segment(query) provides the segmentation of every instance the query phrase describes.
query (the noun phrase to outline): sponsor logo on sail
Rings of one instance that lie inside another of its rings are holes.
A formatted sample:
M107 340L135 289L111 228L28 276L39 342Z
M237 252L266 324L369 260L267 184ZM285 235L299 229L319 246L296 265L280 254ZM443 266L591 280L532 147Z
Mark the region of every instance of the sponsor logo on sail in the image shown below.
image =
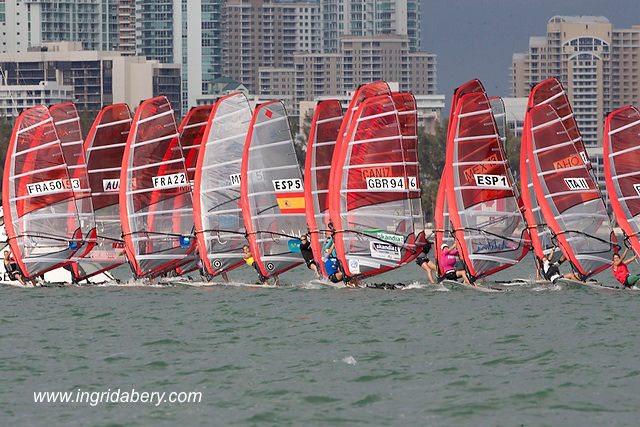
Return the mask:
M570 190L587 190L589 189L589 185L586 180L585 178L564 178L565 183L569 189Z
M475 181L477 186L484 187L502 189L510 189L511 187L506 176L502 175L474 174Z
M633 186L636 191L638 194L639 196L640 194L640 184L634 184Z
M400 235L387 233L380 232L376 234L377 238L385 241L392 242L398 244L403 244L405 239L404 236Z
M553 164L554 169L562 169L579 166L583 165L586 161L578 154L573 155L560 160L554 161Z
M102 180L103 184L103 191L106 192L118 192L120 180L118 179L104 179Z
M80 189L80 179L58 179L52 180L26 184L28 195L36 195L53 194L66 191Z
M181 172L180 173L158 176L154 176L152 179L153 187L159 189L173 188L180 187L185 187L189 185L189 182L185 173Z
M362 179L366 180L367 178L380 177L390 177L393 169L389 166L381 166L375 167L365 168L361 170Z
M401 257L400 247L388 243L372 241L370 243L370 253L372 257L377 258L391 260L396 261L400 261Z
M353 274L358 274L360 273L359 262L357 259L349 259L348 261L348 265L350 273Z
M500 162L501 160L497 153L493 153L481 163L475 164L464 170L463 174L467 181L473 182L475 175L489 172L499 165L493 164L488 164L484 162Z

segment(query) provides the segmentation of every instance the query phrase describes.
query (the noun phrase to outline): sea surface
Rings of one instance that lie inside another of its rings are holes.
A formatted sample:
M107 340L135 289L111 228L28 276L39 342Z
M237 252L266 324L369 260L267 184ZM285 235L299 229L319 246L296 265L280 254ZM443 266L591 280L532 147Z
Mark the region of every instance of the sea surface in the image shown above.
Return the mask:
M640 291L597 290L571 286L503 286L508 292L488 293L465 290L450 291L440 285L427 285L426 275L413 263L376 280L412 284L405 290L337 289L311 281L311 273L302 266L282 276L283 287L270 289L236 285L189 286L177 283L153 286L142 284L39 288L35 289L0 288L0 425L112 425L475 425L637 425L640 415ZM202 392L200 403L53 403L34 403L34 392L75 392L79 389L83 392ZM501 274L501 278L531 276L534 264L528 260ZM255 279L253 269L243 268L230 274L232 279L249 283ZM603 282L614 283L609 271L599 276ZM633 262L631 270L640 271L640 265Z

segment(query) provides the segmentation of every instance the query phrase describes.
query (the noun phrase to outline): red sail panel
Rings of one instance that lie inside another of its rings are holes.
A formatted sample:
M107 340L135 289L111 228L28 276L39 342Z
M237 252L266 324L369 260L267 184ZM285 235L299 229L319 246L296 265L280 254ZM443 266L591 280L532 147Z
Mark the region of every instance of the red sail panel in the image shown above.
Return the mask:
M449 216L447 199L445 194L448 185L447 176L450 175L447 171L448 166L445 162L436 200L435 223L436 228L435 233L435 246L434 251L437 264L440 265L441 251L441 247L442 243L446 243L450 246L455 242L451 234L453 230L450 221ZM481 82L477 79L473 79L455 89L452 99L448 123L447 138L452 134L453 130L451 129L454 122L453 116L459 99L466 94L477 92L484 92L484 88Z
M179 128L180 137L180 141L184 156L188 174L189 181L193 183L196 168L196 164L204 133L207 122L213 107L210 105L193 107L184 118Z
M252 117L252 111L248 101L244 94L237 93L220 98L214 106L207 123L198 157L194 182L194 216L199 254L206 272L212 276L233 269L244 263L242 247L246 244L245 231L240 203L240 182L242 158L245 143Z
M604 165L606 186L614 213L619 225L625 234L635 254L640 254L640 241L637 236L640 231L640 112L634 106L628 106L610 113L606 118L604 134Z
M418 155L418 125L417 106L415 98L411 93L393 93L393 98L398 115L400 129L402 136L402 141L405 158L405 167L407 176L413 176L420 177ZM409 199L413 220L413 230L424 230L425 228L420 185L420 179L417 179L415 188L409 188Z
M364 99L353 118L350 129L339 152L334 153L337 167L331 169L336 186L329 189L329 208L335 231L334 237L336 252L347 276L370 276L401 266L416 257L424 242L424 230L414 230L412 206L409 202L411 192L418 189L419 176L407 174L407 156L400 128L398 114L392 97L387 95Z
M530 141L528 154L531 164L531 177L536 195L544 218L555 235L559 246L577 271L585 278L610 267L615 245L611 242L612 229L605 206L598 189L585 163L581 161L579 153L556 111L548 103L530 109L531 118Z
M329 180L333 155L340 128L343 120L343 113L340 103L336 100L327 100L319 103L315 110L311 126L306 154L305 169L305 196L306 218L310 233L310 241L315 260L324 276L327 276L322 258L323 252L321 241L328 235L328 205L327 201Z
M72 267L76 277L85 277L85 266L77 264L79 260L85 256L95 246L96 236L96 228L86 163L86 159L83 142L79 116L75 105L70 102L51 106L49 110L54 122L69 174L76 202L76 209L84 239L82 246L77 250L73 257ZM71 222L69 232L75 226ZM87 269L92 270L92 266L86 265Z
M531 143L531 116L528 111L525 116L525 120L521 142L520 165L520 183L522 191L523 214L527 224L530 241L535 255L541 260L553 248L552 235L551 231L546 224L536 197L531 175L532 168L528 154Z
M181 148L173 110L168 99L164 95L141 102L136 112L124 153L120 178L119 203L127 257L135 274L139 276L153 275L179 265L195 249L195 240L192 236L193 226L193 215L191 189Z
M391 95L391 92L387 83L382 81L363 85L355 92L346 111L338 133L338 136L334 150L335 153L339 153L344 140L348 131L349 131L353 118L357 113L360 105L365 99L385 94ZM335 174L330 174L328 186L329 188L333 188L337 185L334 181ZM335 170L337 167L337 158L333 157L331 166L331 170Z
M248 240L253 257L263 275L270 276L284 272L302 263L302 256L294 251L298 248L299 238L307 229L304 205L304 189L302 178L284 105L278 101L258 105L253 115L243 152L240 183L242 212Z
M571 106L566 93L560 81L556 78L550 78L534 86L530 94L528 104L528 109L536 106L548 104L554 109L562 120L564 126L571 139L575 145L580 156L591 170L591 165Z
M524 224L513 182L509 172L509 166L493 116L490 103L483 91L465 95L458 100L453 117L452 133L448 135L447 146L447 198L451 222L454 228L458 248L470 274L475 277L486 276L513 265L525 255L527 250L524 240Z
M85 143L85 150L87 158L87 167L97 233L96 245L89 254L89 258L96 267L90 271L84 266L86 277L117 267L125 262L123 233L120 218L119 194L120 178L124 150L131 126L132 119L129 107L125 104L115 104L103 108L98 114L87 136Z
M75 207L74 194L59 140L49 111L44 105L25 110L17 119L9 145L6 158L2 185L4 222L13 256L23 272L28 277L34 277L67 263L69 258L74 255L82 239L80 224Z

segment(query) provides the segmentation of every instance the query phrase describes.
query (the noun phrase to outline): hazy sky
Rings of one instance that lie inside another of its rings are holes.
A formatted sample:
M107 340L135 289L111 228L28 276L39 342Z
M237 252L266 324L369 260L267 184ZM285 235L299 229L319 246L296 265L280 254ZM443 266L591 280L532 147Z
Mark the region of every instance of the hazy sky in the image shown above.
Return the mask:
M453 90L465 82L475 77L481 80L490 96L510 96L509 81L509 69L513 52L527 52L529 36L545 36L547 20L554 15L599 15L607 17L615 28L629 28L633 25L640 25L640 0L432 0L422 0L422 49L438 55L438 93L445 94L447 112Z

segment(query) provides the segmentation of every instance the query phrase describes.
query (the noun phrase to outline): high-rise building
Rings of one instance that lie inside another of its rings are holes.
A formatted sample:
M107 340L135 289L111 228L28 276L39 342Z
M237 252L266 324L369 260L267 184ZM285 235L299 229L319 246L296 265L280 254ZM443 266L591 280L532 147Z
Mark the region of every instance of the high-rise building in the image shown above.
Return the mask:
M410 51L416 51L420 50L420 2L416 0L320 0L320 12L322 16L323 28L323 48L326 53L338 52L340 48L340 38L345 35L362 36L372 36L380 34L396 34L408 37Z
M640 26L634 26L629 29L615 29L606 17L598 16L554 16L547 22L547 36L530 38L528 52L514 54L511 71L512 95L520 97L527 97L532 86L550 77L557 77L564 85L572 105L577 122L587 147L601 146L605 114L614 109L631 104L640 104L640 69L637 64L640 53Z
M293 114L297 114L299 110L298 104L302 101L315 99L325 96L340 96L355 91L361 84L383 80L398 82L400 91L406 91L422 95L434 95L436 91L436 55L423 52L409 52L409 42L407 37L393 34L372 36L345 36L341 38L341 48L339 53L295 53L295 69L282 69L274 67L260 67L260 94L283 99Z
M294 53L299 52L308 52L319 53L321 48L320 18L318 4L310 2L275 2L267 0L227 0L223 19L225 23L224 38L225 75L244 84L253 92L259 91L259 67L285 68L292 68L294 63Z
M557 77L564 86L570 100L578 126L599 179L603 179L603 163L601 146L603 141L604 119L607 112L631 104L640 105L640 68L637 61L640 56L640 26L634 26L629 29L615 29L606 17L599 16L554 16L547 22L547 32L545 36L530 38L528 52L514 54L511 70L512 94L517 97L527 97L532 86L550 77Z
M135 56L123 56L119 52L82 50L80 42L44 43L42 47L33 47L27 52L0 53L0 72L2 76L2 83L9 86L39 87L44 82L54 82L60 87L71 87L73 91L73 101L79 108L96 112L106 105L124 102L135 108L142 100L161 95L166 95L179 115L180 112L180 67L176 64L162 64L157 61Z
M5 8L4 14L0 16L0 52L26 51L30 46L37 46L44 42L67 41L81 41L84 49L95 50L116 50L118 43L118 0L67 0L63 1L45 0L6 0L2 2Z

